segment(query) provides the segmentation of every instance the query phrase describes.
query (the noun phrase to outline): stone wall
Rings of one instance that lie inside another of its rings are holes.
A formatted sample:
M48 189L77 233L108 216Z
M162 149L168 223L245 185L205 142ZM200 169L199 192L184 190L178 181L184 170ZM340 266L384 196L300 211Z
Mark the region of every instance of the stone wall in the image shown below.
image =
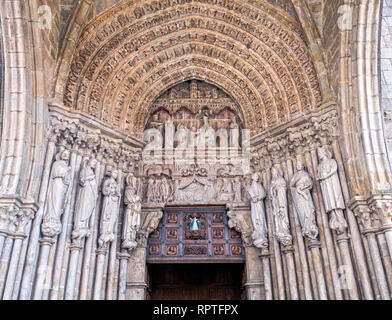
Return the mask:
M333 1L328 1L328 4L324 6L324 10L323 14L325 22L322 29L321 34L322 39L328 64L329 71L331 79L339 79L340 47L340 31L337 22L340 16L338 11L340 6L345 2L341 0L335 0ZM339 85L339 81L332 81L332 86L336 96L338 95Z
M380 66L381 95L381 104L384 112L385 122L385 132L391 159L392 155L392 82L392 0L384 0L383 5L381 25L381 35Z

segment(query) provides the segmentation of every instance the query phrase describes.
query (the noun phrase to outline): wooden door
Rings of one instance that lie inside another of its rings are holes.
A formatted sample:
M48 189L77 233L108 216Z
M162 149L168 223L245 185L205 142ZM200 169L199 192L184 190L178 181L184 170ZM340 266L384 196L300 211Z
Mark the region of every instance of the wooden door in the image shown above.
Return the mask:
M241 300L241 292L243 264L150 264L148 267L152 300Z

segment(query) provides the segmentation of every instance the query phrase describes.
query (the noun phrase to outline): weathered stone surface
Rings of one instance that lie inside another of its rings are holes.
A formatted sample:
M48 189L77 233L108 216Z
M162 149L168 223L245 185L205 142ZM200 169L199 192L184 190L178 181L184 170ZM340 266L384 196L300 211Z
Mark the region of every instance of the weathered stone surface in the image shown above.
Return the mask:
M227 250L234 254L245 254L247 299L391 299L392 217L392 179L390 157L392 146L392 80L391 1L260 0L65 0L7 1L0 2L0 80L2 146L0 156L0 299L145 299L148 286L146 253L156 250L148 241L160 237L158 226L167 207L218 206L227 209L227 226L212 228L212 241L223 239L222 230L235 237L236 245L225 249L222 243L212 243L212 254L220 257ZM167 216L167 240L185 238L200 242L207 238L203 214L185 215L184 236L169 228L173 217ZM142 136L145 129L164 134L172 130L180 136L164 137L161 150L148 161L143 156L150 141ZM174 155L179 146L195 147L206 142L208 147L202 157L192 152L179 162ZM204 247L194 244L184 251L188 256L209 255ZM168 244L165 253L176 258L180 247ZM243 165L246 151L250 151L248 167ZM226 163L232 153L237 155L237 162ZM222 224L224 219L218 215L211 218ZM241 129L250 129L250 137L242 134ZM209 155L216 155L218 161L210 161ZM328 152L318 156L319 148ZM342 291L342 273L346 280ZM241 143L250 139L250 146Z

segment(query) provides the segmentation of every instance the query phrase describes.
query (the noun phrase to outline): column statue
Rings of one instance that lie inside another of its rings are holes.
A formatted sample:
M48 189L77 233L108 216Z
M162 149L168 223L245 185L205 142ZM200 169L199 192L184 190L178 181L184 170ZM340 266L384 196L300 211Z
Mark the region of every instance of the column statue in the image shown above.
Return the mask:
M52 168L45 213L43 219L42 228L42 232L44 236L54 237L61 233L62 226L60 220L66 204L65 198L66 199L71 181L71 167L69 166L70 152L69 150L63 150L56 155L56 161L53 163Z
M252 236L254 244L257 248L268 248L268 236L267 238L268 230L266 220L264 202L265 197L266 199L266 192L260 181L260 176L256 173L252 175L252 182L247 190L250 196L251 200L251 217L253 225L254 230Z
M118 170L112 170L104 182L102 192L104 196L100 228L100 236L98 242L100 248L104 248L107 246L108 242L112 242L115 238L115 226L117 221L119 209L120 194L119 185L117 181L118 177Z
M320 161L317 172L317 177L320 182L326 212L330 214L330 218L329 225L332 230L336 230L338 234L343 233L347 227L347 223L345 219L343 211L345 208L344 200L338 174L338 169L336 160L332 158L332 152L326 147L318 148L318 153Z
M285 180L283 177L283 173L280 169L276 168L272 168L271 173L270 199L272 207L272 211L274 219L275 231L275 236L278 241L285 246L292 245L292 237L290 233L290 228L288 214L287 189L287 185Z
M297 165L297 171L292 178L290 183L291 193L293 197L293 201L299 218L302 229L302 235L312 240L318 239L319 230L316 224L315 210L314 203L312 198L311 191L313 187L313 180L309 173L306 170L304 163L298 160Z
M138 194L139 186L139 182L137 178L131 172L126 179L127 186L125 190L124 198L124 202L126 206L124 218L123 237L122 247L126 249L133 249L137 247L136 237L141 225L141 199Z
M97 163L97 159L85 159L79 177L79 188L76 201L75 208L75 212L74 225L72 235L72 239L81 240L85 237L90 237L90 218L96 208L98 195L98 187L96 177L95 170Z

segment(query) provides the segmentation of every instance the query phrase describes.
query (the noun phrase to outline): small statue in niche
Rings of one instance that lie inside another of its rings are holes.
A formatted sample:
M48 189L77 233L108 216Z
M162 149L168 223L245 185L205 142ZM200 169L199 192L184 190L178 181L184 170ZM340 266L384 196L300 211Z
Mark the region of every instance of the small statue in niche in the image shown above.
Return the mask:
M79 187L78 194L75 206L75 212L74 225L72 235L72 239L81 241L85 237L90 237L90 220L91 216L95 210L97 202L98 194L98 188L95 171L97 163L97 159L86 159L83 164L79 177Z
M115 227L118 217L120 196L119 183L117 182L118 176L118 170L112 170L106 175L108 176L104 182L102 192L104 196L100 228L100 236L98 242L100 248L104 248L107 246L108 242L112 242L115 238Z
M287 190L287 185L285 180L283 177L283 173L279 168L274 167L271 171L271 175L270 198L274 220L275 230L275 236L278 241L285 246L292 245L292 237L290 233L290 229L288 213Z
M230 122L230 127L229 125L230 133L230 147L233 148L239 148L239 127L235 119L232 119Z
M137 234L140 229L141 223L141 199L138 194L139 185L138 180L131 172L126 179L127 186L125 190L124 197L124 202L126 206L124 217L123 242L122 247L126 249L132 249L136 248L137 244L136 240Z
M155 201L154 191L155 189L155 181L151 176L148 181L147 192L147 202L150 203L154 203Z
M166 177L165 176L162 180L162 182L160 185L160 194L162 201L162 203L166 203L172 201L173 195L173 189L172 185L168 182Z
M251 217L253 225L254 230L252 236L254 244L257 248L268 248L268 236L267 238L268 231L265 212L264 201L266 197L266 192L260 181L259 175L256 173L252 175L252 183L247 190L250 196L251 202Z
M313 187L313 180L309 173L306 170L304 163L298 160L297 165L297 171L292 178L290 184L291 192L293 197L293 201L301 224L302 230L302 235L307 237L312 240L318 239L319 230L316 224L315 211L314 203L312 198L311 191Z
M46 236L56 236L61 233L61 229L62 227L60 218L63 213L66 202L66 199L71 181L71 168L69 165L70 154L69 150L62 150L56 156L56 160L52 166L51 177L48 191L46 208L44 218L43 216L42 233Z
M343 233L347 227L347 223L345 219L343 211L345 208L344 200L338 174L338 168L336 160L332 158L332 154L328 147L323 147L318 149L318 153L320 161L317 172L317 177L320 182L326 212L330 214L330 218L329 225L331 229L336 231L339 234Z
M233 197L233 188L232 183L227 177L223 178L222 187L219 193L219 200L222 201L232 201Z
M234 201L237 203L242 202L242 181L240 177L235 177L234 182L233 180L234 197Z

